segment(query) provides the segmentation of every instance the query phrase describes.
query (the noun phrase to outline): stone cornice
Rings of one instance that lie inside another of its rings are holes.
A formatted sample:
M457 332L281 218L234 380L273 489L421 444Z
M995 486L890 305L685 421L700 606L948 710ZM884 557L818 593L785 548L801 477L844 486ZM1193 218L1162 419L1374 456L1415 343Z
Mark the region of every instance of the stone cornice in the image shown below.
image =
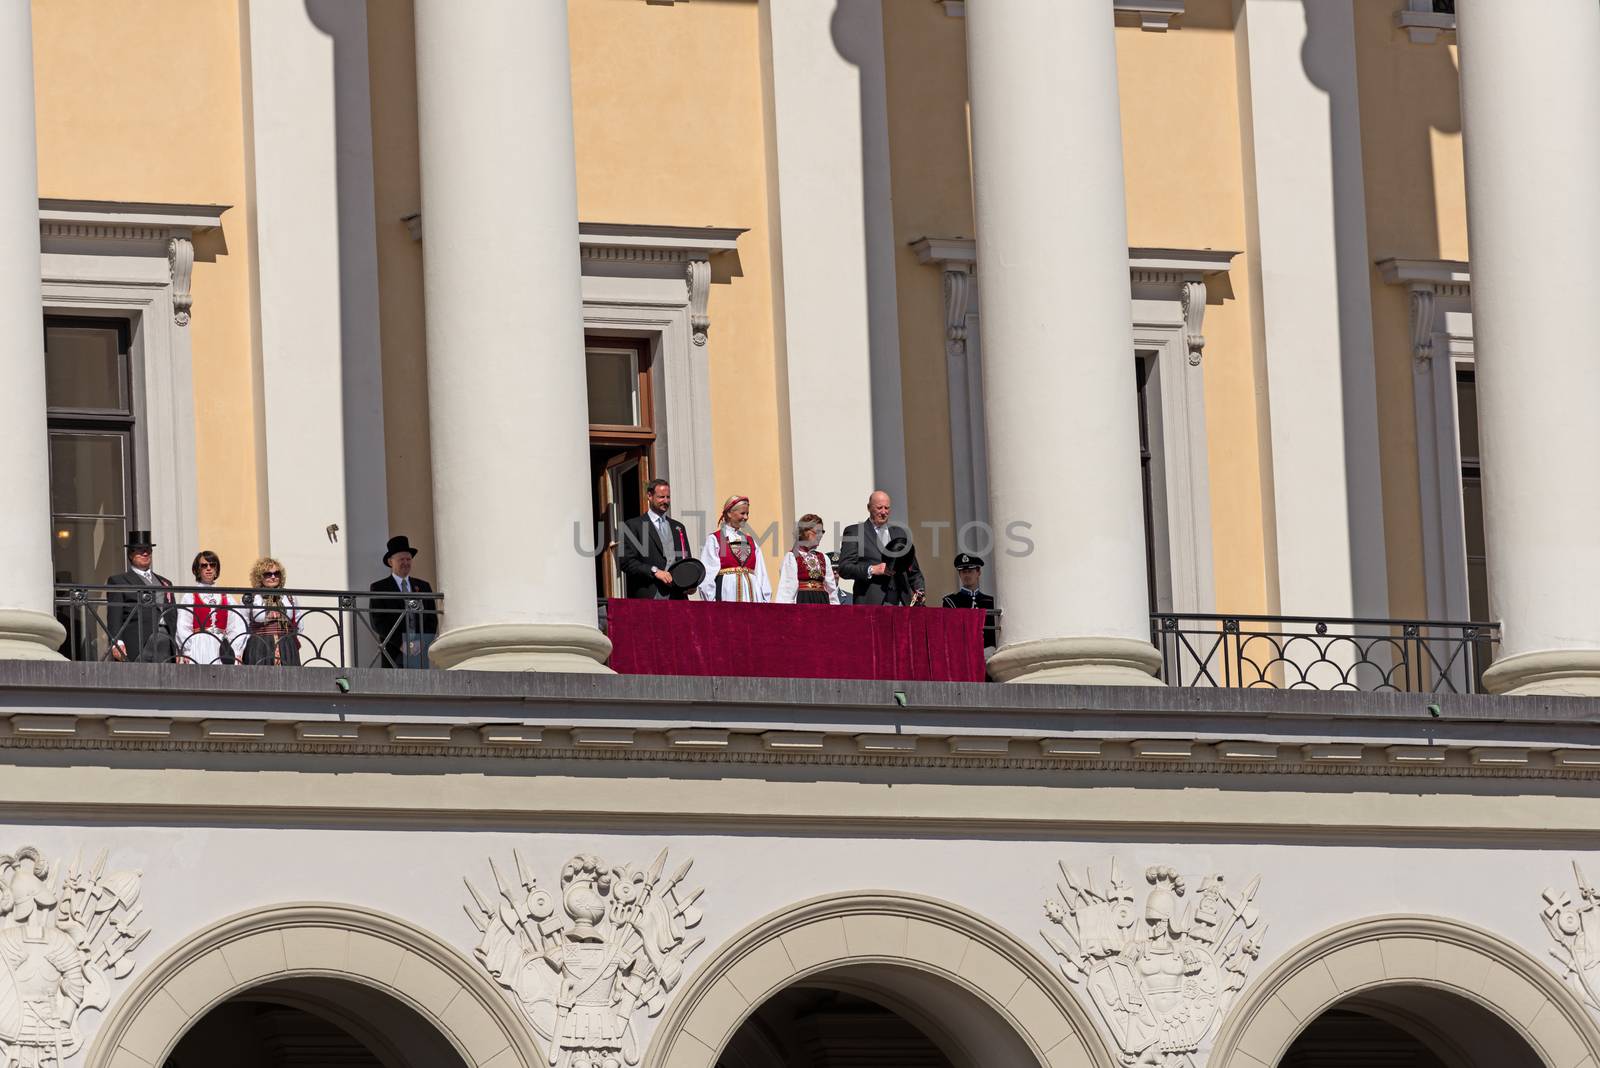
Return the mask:
M1397 258L1387 258L1376 262L1385 283L1395 285L1425 284L1434 286L1445 285L1457 285L1470 286L1470 266L1464 261L1428 260Z
M1600 780L1600 748L1482 744L1406 744L1381 739L1261 740L1233 740L1200 733L1146 737L1041 734L1033 732L966 734L835 730L795 731L758 728L601 726L566 723L451 721L358 721L323 718L290 720L225 717L191 720L163 717L19 713L0 719L0 749L349 756L673 763L763 766L790 765L885 768L1224 775L1257 774L1329 776Z
M218 228L229 206L135 202L94 201L42 198L39 202L41 237L165 242Z
M579 248L583 259L602 262L681 263L709 259L721 254L736 251L739 237L748 232L747 228L703 226L699 227L666 225L601 223L579 221ZM424 234L423 217L419 211L401 217L414 240L421 241Z
M1129 247L1129 267L1137 281L1200 281L1210 276L1227 273L1238 252L1231 250L1160 248L1155 247ZM911 242L910 246L917 255L919 263L953 267L976 268L976 242L973 238L926 236Z
M1146 31L1161 32L1178 27L1185 8L1184 0L1113 0L1114 16L1118 24L1135 25ZM953 17L964 17L968 2L983 2L983 0L933 0L942 5L947 15Z

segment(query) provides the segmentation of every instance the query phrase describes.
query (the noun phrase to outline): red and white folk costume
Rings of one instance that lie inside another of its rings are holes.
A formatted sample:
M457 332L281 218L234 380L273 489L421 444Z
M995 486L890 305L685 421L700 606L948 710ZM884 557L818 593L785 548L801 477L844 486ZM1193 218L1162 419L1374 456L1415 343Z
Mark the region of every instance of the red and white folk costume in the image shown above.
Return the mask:
M741 530L731 524L727 516L738 504L748 503L745 497L733 497L726 505L717 530L708 535L699 558L705 569L705 577L699 588L702 600L753 603L769 603L772 598L771 586L760 549L747 527Z
M174 636L177 647L177 655L196 664L237 663L241 660L247 629L243 610L226 594L209 590L177 595L177 604Z
M839 604L838 586L831 562L825 554L814 548L798 545L784 556L780 569L779 580L774 598L774 603Z

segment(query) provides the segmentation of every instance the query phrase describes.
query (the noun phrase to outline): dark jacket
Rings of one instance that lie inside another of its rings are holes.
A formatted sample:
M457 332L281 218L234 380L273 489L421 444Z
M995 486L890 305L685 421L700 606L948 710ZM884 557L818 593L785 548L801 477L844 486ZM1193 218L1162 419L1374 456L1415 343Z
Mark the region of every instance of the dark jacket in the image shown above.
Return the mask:
M399 666L403 661L403 643L406 632L434 635L438 634L438 616L433 599L423 600L419 610L407 613L406 600L400 593L399 581L391 574L370 584L370 591L396 594L393 598L372 598L370 606L370 616L373 629L386 651L385 666ZM431 584L413 575L407 578L413 593L433 593Z
M997 645L997 634L994 597L980 591L973 593L962 588L946 596L942 600L942 608L978 608L987 612L983 634L983 642L986 649Z
M144 662L171 662L177 650L172 635L175 626L175 600L170 590L171 580L152 572L156 585L147 584L133 569L107 578L107 585L127 588L107 593L107 645L113 648L118 641L124 643L126 660Z
M690 591L662 585L655 577L654 570L666 570L670 564L692 555L685 527L678 521L668 516L667 521L675 546L663 546L654 524L647 514L624 520L618 532L616 553L618 566L624 575L627 598L686 600Z
M880 546L877 533L870 520L845 527L841 541L837 571L841 577L853 581L852 603L868 605L906 605L911 603L913 593L925 590L925 580L916 559L915 548L908 530L899 523L889 522L889 546ZM869 575L872 566L881 562L891 565L883 575ZM904 548L892 552L897 543Z

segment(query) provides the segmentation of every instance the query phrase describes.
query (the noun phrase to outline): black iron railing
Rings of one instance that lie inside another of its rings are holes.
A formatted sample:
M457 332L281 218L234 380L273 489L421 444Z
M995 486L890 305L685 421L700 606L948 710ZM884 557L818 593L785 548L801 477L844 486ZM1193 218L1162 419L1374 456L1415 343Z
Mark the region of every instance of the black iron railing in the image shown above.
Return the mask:
M441 594L187 586L58 585L54 612L68 633L60 653L72 660L338 667L428 667L427 650L439 628L442 606ZM214 606L196 602L196 594L223 594L227 603Z
M1498 624L1412 620L1200 614L1153 614L1151 639L1162 655L1162 679L1170 686L1455 693L1482 693L1481 677L1500 635Z

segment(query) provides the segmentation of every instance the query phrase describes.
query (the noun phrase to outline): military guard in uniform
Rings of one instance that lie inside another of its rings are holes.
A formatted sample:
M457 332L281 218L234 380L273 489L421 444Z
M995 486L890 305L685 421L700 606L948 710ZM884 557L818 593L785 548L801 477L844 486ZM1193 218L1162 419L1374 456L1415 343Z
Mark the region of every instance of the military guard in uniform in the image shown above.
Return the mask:
M996 606L992 595L982 592L980 587L984 560L980 557L963 552L957 555L954 562L961 588L955 592L945 596L942 601L942 608L976 608L986 611L983 641L986 652L992 651L997 645Z

